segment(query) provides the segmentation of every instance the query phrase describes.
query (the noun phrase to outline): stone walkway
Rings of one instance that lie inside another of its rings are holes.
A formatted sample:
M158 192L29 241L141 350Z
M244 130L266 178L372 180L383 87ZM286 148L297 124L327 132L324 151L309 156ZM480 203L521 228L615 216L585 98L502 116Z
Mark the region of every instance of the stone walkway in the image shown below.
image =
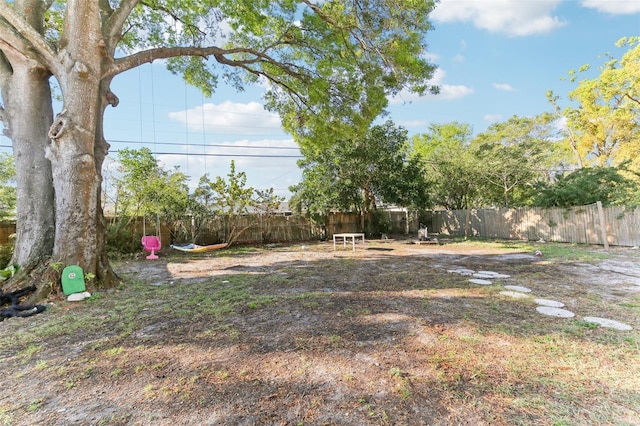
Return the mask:
M574 318L576 314L564 308L565 304L559 301L540 298L535 298L534 301L537 305L536 310L539 314L561 318ZM448 270L447 272L473 277L468 279L469 282L479 285L493 285L493 280L500 279L509 279L509 275L491 271L478 271L462 268ZM584 321L597 324L600 326L625 331L630 331L633 327L615 320L604 318L587 316L582 318ZM504 285L505 290L500 292L501 295L516 298L526 298L530 297L531 289L523 286L515 285Z

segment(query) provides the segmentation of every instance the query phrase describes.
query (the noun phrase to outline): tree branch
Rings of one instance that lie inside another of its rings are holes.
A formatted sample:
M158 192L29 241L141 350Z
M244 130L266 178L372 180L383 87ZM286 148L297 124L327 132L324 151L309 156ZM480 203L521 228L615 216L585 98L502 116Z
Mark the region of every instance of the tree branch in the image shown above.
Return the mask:
M108 52L112 55L123 33L123 28L126 21L135 7L140 3L140 0L122 0L117 8L111 14L104 28L103 33L107 47Z
M27 40L30 45L47 65L51 69L56 68L58 63L56 56L56 52L52 46L46 41L42 35L37 32L34 28L29 25L19 16L15 12L13 7L9 6L6 0L0 0L0 17L4 18L19 34Z
M640 105L640 100L637 99L631 96L627 93L626 93L622 96L629 98L629 100L636 103Z
M195 25L190 22L186 21L166 7L164 7L159 4L151 4L150 2L143 0L139 0L141 4L142 4L150 9L164 12L169 16L175 21L181 23L185 29L188 28L192 29L195 33L199 33L202 35L207 35L202 31Z
M0 25L0 48L5 54L10 63L12 58L19 57L25 58L26 57L24 53L31 47L22 36L11 26Z
M121 59L116 59L112 67L105 71L103 78L109 78L128 70L132 69L145 63L150 63L157 59L167 59L182 56L199 56L205 58L212 56L221 64L227 65L244 69L248 72L258 76L270 77L261 71L253 68L250 66L261 62L271 64L276 66L292 77L300 79L304 79L307 75L301 72L294 71L298 66L294 64L280 62L264 53L255 51L251 49L238 48L232 49L224 49L213 46L211 47L181 47L159 48L151 49L139 52ZM235 60L227 58L227 55L239 54L240 53L254 55L255 58L247 60Z

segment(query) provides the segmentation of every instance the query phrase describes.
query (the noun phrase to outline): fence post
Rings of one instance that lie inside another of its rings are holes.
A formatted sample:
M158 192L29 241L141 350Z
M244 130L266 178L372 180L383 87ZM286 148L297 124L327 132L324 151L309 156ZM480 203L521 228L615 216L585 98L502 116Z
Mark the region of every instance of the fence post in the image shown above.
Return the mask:
M605 250L609 249L607 230L607 226L604 214L602 203L601 201L597 201L597 204L596 202L598 212L601 230L601 234L604 242L604 246Z
M467 207L465 218L465 224L464 231L465 239L467 239L470 237L471 229L471 207Z

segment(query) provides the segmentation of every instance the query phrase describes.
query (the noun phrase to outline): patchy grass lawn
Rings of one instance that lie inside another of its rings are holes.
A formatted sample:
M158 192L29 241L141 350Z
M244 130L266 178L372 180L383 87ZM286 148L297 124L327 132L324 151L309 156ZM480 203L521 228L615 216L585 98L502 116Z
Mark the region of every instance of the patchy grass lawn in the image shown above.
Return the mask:
M640 275L639 252L627 249L604 250L595 247L511 242L451 242L440 246L370 241L353 251L327 243L233 249L191 256L162 251L159 261L136 260L114 264L124 279L122 288L98 294L82 302L52 301L46 312L35 317L10 319L0 323L0 353L4 380L0 403L0 425L48 424L139 425L401 425L438 424L545 425L640 424ZM536 297L561 301L576 317L563 318L541 315L536 310ZM488 285L472 284L467 276L452 271L461 268L505 274ZM634 327L629 332L602 327L584 317L606 317ZM518 298L500 293L514 284L532 290Z

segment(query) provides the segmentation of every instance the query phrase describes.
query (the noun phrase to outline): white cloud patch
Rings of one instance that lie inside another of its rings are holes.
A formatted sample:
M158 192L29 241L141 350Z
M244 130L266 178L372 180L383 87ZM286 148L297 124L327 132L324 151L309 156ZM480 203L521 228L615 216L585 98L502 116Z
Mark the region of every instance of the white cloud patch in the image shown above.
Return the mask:
M513 0L442 0L431 15L433 21L446 22L471 22L478 28L497 33L501 33L511 36L525 36L548 33L567 24L563 19L551 14L562 0L537 0L533 1Z
M184 144L175 149L173 154L161 154L156 157L165 169L171 169L176 166L183 172L190 176L189 186L192 190L196 187L200 177L207 174L210 180L214 180L218 176L226 179L230 169L230 162L234 161L237 172L245 172L247 177L247 185L259 189L273 188L280 195L287 195L289 186L296 184L301 178L301 173L296 163L300 154L298 147L292 139L273 139L256 140L244 139L230 140L219 142L206 142L207 147Z
M169 119L186 124L189 130L196 131L219 132L217 133L250 135L257 134L269 134L282 132L280 120L278 115L264 110L263 106L257 102L250 102L245 104L226 101L221 104L208 103L186 110L169 113Z
M397 95L389 100L391 104L396 104L424 100L452 100L459 99L474 93L474 89L470 87L462 85L453 85L443 83L447 72L439 68L434 73L433 77L429 83L440 87L440 93L436 95L427 94L429 95L420 96L417 94L406 91L402 91Z
M504 83L493 83L493 87L497 89L497 90L511 92L516 90L510 85L505 83Z
M432 63L436 63L440 58L441 57L437 54L431 52L427 52L422 55L423 57L423 58Z
M631 14L640 13L640 1L636 0L582 0L581 4L583 7L595 9L600 12L614 15Z
M460 54L456 54L453 59L456 62L464 62L465 58L464 56Z

